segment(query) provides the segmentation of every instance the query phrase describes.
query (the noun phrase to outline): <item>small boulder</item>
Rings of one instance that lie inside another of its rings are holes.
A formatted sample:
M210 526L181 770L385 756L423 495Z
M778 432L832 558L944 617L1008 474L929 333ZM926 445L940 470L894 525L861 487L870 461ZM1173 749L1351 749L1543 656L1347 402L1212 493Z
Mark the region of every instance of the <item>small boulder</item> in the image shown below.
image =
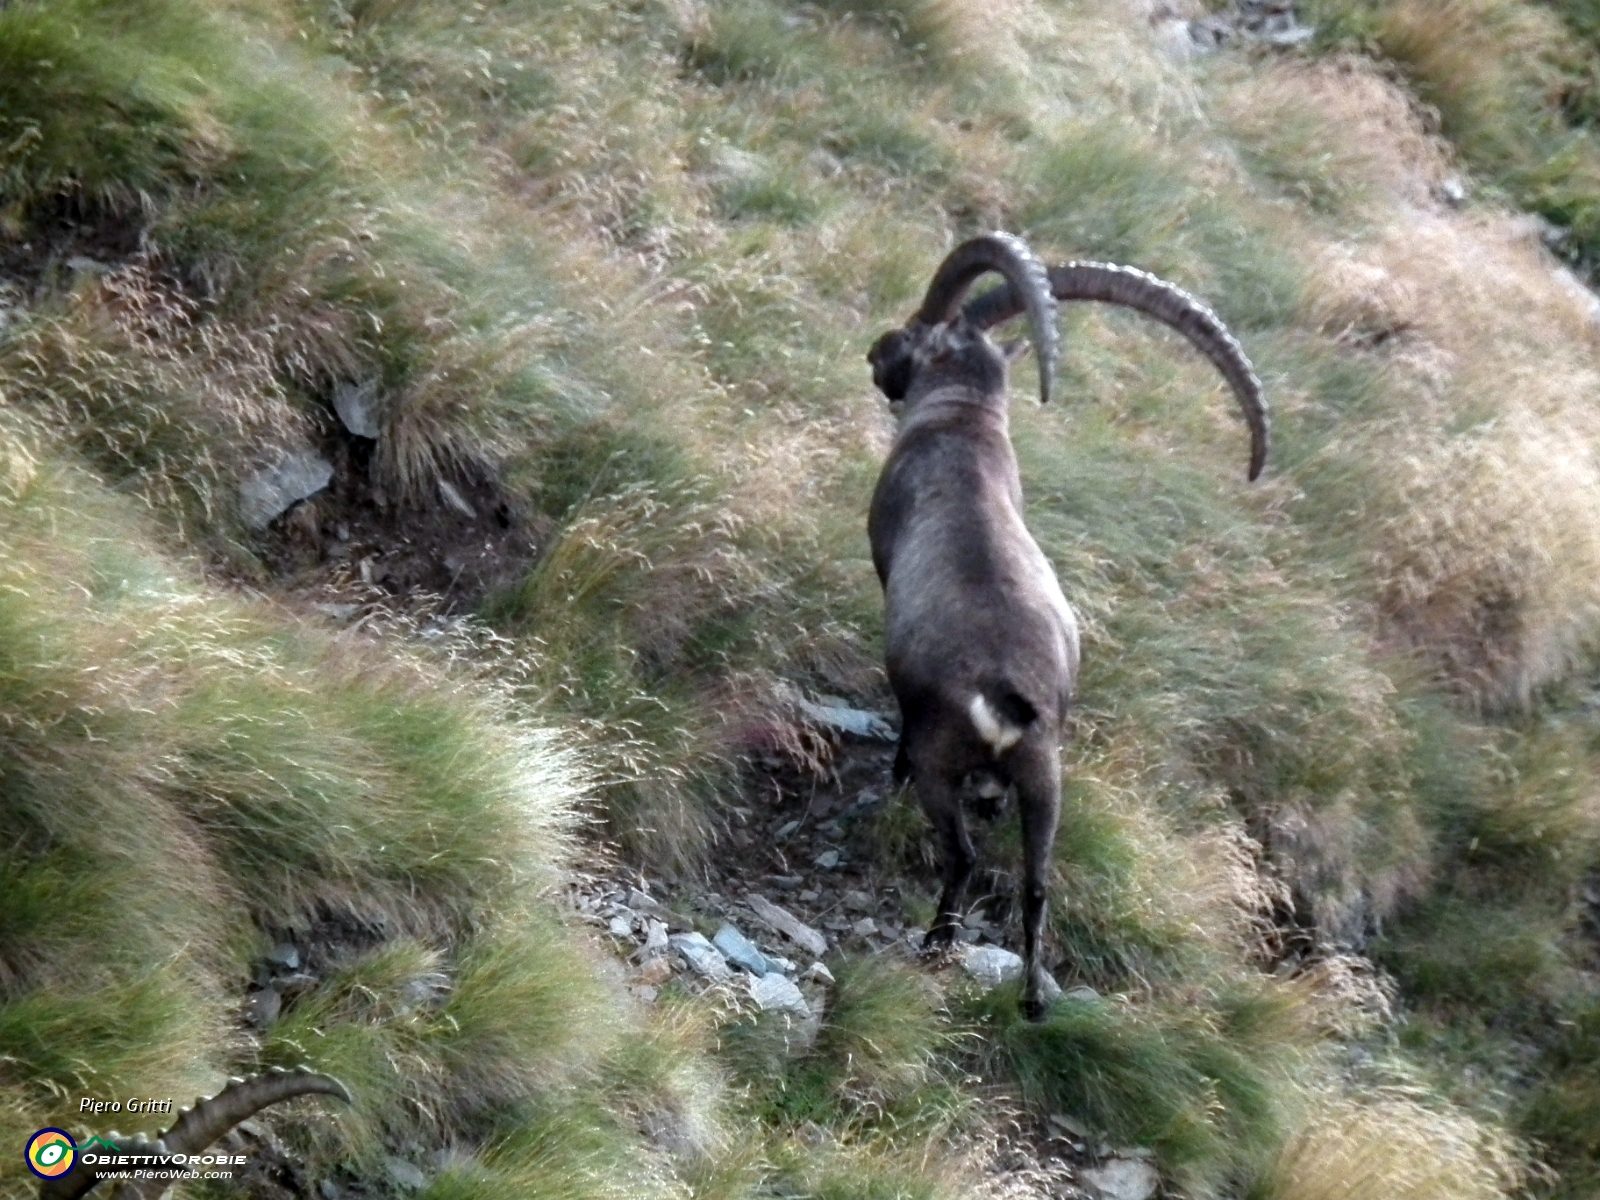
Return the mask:
M758 1006L764 1011L779 1011L792 1012L803 1017L810 1015L810 1008L798 986L779 972L772 972L761 977L753 979L750 984L750 994Z
M1155 1194L1160 1184L1159 1174L1150 1163L1136 1159L1113 1158L1096 1167L1082 1169L1079 1173L1080 1178L1107 1200L1147 1200Z
M961 961L963 969L986 988L992 989L1012 980L1021 978L1025 961L1017 954L998 946L974 946L964 951Z
M310 451L293 451L284 455L275 466L257 471L242 481L239 486L239 517L249 529L263 530L278 516L298 501L305 499L324 489L333 478L333 466L324 459Z

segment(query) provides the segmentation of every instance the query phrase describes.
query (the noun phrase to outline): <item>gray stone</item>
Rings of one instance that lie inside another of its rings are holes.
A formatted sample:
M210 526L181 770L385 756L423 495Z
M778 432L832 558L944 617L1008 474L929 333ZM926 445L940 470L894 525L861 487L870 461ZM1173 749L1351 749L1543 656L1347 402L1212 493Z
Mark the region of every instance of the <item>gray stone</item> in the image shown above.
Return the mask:
M723 955L702 935L696 932L672 935L669 940L671 945L696 973L714 980L728 980L731 976L731 972Z
M622 940L633 940L632 923L622 916L613 916L608 923L608 931L612 937Z
M258 1029L266 1029L276 1021L281 1011L282 999L279 992L271 987L252 992L248 998L246 1006L246 1017L250 1024Z
M1063 995L1062 989L1054 977L1048 971L1043 974L1042 999L1046 1005L1052 1004Z
M756 917L771 928L783 934L815 956L820 957L827 953L827 942L821 933L802 922L786 910L756 893L751 893L747 902Z
M865 740L893 742L898 736L884 715L840 705L816 703L802 699L799 706L804 715L817 724Z
M858 937L866 937L876 934L878 930L876 921L870 917L864 917L851 927L851 932Z
M647 958L656 957L666 953L669 947L667 928L664 922L650 918L647 924L647 934L641 957Z
M1024 960L1014 953L997 946L970 947L964 952L961 960L963 968L986 988L993 988L1023 975Z
M803 975L803 979L830 985L834 983L835 979L830 970L822 962L816 962L811 965Z
M1142 1160L1114 1158L1096 1167L1079 1170L1079 1177L1108 1200L1147 1200L1154 1195L1160 1184L1159 1174L1151 1164Z
M266 956L266 960L275 966L279 966L292 971L298 969L301 964L301 960L297 948L289 943L279 943L272 948Z
M318 1183L318 1193L322 1200L339 1200L342 1195L341 1189L333 1180L325 1178Z
M477 515L476 511L454 486L440 478L438 485L441 496L449 506L469 519L476 519Z
M332 398L333 407L340 420L349 432L357 436L375 440L380 436L381 428L378 419L378 377L374 376L360 382L341 382L334 387Z
M814 860L816 866L825 870L832 870L837 868L842 857L838 850L831 849L818 854Z
M877 900L872 894L861 890L845 890L842 894L842 903L845 908L854 911L864 913L871 913L877 909Z
M1095 989L1086 985L1078 985L1062 993L1062 998L1071 1001L1080 1002L1094 1002L1102 998Z
M778 841L782 841L786 840L799 830L801 823L798 819L788 821L778 828L774 833L774 839Z
M729 962L759 977L769 974L776 968L743 933L732 923L724 922L712 939L713 944Z
M427 1178L421 1168L406 1160L392 1156L386 1159L385 1168L388 1175L399 1187L409 1191L420 1191L427 1186Z
M692 927L688 921L638 889L630 889L626 898L627 905L630 909L661 921L669 930L680 931L689 931Z
M779 972L773 972L758 978L752 979L750 983L750 994L760 1009L766 1011L785 1011L808 1017L810 1008L797 985Z
M333 466L311 451L291 451L283 456L275 466L255 472L239 484L240 517L247 527L256 530L264 529L271 521L298 501L305 499L326 487L333 477Z
M1048 1123L1080 1139L1088 1139L1091 1135L1089 1128L1080 1121L1068 1114L1052 1113L1048 1118Z

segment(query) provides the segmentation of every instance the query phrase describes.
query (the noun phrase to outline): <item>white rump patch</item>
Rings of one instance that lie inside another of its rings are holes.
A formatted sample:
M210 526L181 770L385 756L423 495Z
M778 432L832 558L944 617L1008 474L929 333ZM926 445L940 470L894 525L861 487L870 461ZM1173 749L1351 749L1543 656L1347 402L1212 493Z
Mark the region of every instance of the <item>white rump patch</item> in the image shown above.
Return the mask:
M997 755L1009 749L1022 737L1024 730L1001 719L981 693L974 696L969 704L969 712L979 737L990 746Z

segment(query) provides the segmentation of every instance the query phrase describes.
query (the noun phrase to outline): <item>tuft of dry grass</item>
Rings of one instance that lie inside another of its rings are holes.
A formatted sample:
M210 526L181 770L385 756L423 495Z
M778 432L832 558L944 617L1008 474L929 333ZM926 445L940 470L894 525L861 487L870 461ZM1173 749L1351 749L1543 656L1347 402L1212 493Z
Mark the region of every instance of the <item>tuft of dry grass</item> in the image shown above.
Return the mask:
M1287 1141L1267 1175L1260 1194L1275 1200L1355 1200L1380 1196L1388 1200L1492 1200L1519 1193L1528 1176L1519 1149L1502 1134L1464 1114L1430 1108L1422 1098L1401 1089L1386 1089L1358 1100L1345 1100L1314 1112Z

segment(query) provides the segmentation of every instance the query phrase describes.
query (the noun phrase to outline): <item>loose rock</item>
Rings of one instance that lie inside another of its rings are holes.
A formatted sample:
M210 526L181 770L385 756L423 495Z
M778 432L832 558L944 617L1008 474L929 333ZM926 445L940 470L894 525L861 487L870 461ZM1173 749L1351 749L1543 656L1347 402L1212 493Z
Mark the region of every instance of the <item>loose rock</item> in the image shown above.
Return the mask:
M731 977L731 972L723 955L700 933L673 934L669 940L671 945L696 973L714 980L725 980Z
M846 909L863 913L872 913L877 907L877 900L872 894L861 890L853 889L842 892L842 903Z
M461 494L455 487L445 480L439 479L438 486L441 496L448 505L462 515L470 519L476 519L477 514L475 509Z
M759 977L769 973L776 968L739 929L731 923L725 922L719 929L712 940L714 945L729 962Z
M256 1029L266 1029L276 1021L281 1011L282 999L278 991L271 987L251 992L246 1005L246 1018Z
M1014 953L997 946L984 946L967 949L961 959L963 968L986 988L995 988L1008 981L1021 978L1024 967L1024 960Z
M386 1160L385 1167L390 1178L399 1186L410 1191L419 1191L427 1186L427 1178L423 1171L414 1164L400 1158L391 1156Z
M830 970L822 962L816 962L811 965L804 974L803 978L809 981L815 981L830 985L836 982Z
M799 988L779 972L774 972L752 980L750 984L750 994L760 1008L765 1011L788 1011L803 1016L810 1015L810 1008Z
M333 390L332 401L336 414L349 432L357 436L375 440L380 436L381 430L377 416L378 377L374 376L358 383L341 381Z
M643 986L658 986L671 978L674 972L671 959L664 955L647 959L635 975L635 982Z
M1079 1172L1080 1178L1108 1200L1147 1200L1154 1195L1160 1183L1159 1173L1147 1162L1131 1159L1110 1159L1099 1167L1085 1168Z
M757 918L778 932L783 934L815 956L820 957L827 953L827 942L821 933L802 922L786 910L756 893L752 893L746 901Z
M275 518L294 504L320 491L328 485L333 475L333 465L310 451L293 451L282 457L276 466L255 472L239 484L240 518L249 529L263 530Z
M666 923L652 919L647 923L647 934L645 943L641 953L646 959L665 954L669 947L669 942Z
M800 710L815 723L852 736L868 740L891 742L898 736L884 715L848 707L842 704L818 703L802 699L799 703ZM837 698L825 697L831 701Z

